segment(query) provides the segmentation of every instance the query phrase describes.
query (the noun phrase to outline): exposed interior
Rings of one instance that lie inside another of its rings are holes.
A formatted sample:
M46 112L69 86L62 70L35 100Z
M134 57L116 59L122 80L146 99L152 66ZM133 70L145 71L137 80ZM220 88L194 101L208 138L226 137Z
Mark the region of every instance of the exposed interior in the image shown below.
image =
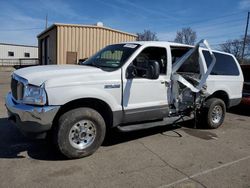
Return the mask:
M174 108L172 109L176 112L182 112L186 111L186 110L194 107L195 100L197 95L191 91L191 89L182 83L175 80L172 80L172 97L171 104L172 102ZM181 76L189 82L194 86L196 87L199 83L201 76L201 70L199 62L199 54L198 47L184 62L180 67L175 74L179 74ZM187 47L180 47L172 46L171 48L172 64L173 65L190 50L193 48Z
M186 60L178 70L177 73L181 75L186 79L194 84L195 84L195 81L201 77L200 72L199 57L198 50L197 50ZM177 59L178 60L184 55L192 48L186 47L177 47L173 46L171 48L172 64L176 63Z

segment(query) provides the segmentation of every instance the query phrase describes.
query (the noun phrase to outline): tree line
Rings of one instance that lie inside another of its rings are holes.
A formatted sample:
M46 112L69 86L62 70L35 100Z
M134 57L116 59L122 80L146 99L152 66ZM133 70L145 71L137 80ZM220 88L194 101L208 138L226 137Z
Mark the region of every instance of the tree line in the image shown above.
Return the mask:
M244 38L240 37L232 40L228 40L224 43L218 44L218 50L233 54L238 60L241 63L250 63L250 36L247 36L245 42L245 48L243 56L243 59L242 57ZM179 43L194 45L197 40L197 34L192 28L188 27L184 28L180 29L182 30L176 32L176 35L173 41ZM156 33L151 31L152 30L145 30L141 33L137 33L137 40L140 41L157 41L158 39L157 35Z

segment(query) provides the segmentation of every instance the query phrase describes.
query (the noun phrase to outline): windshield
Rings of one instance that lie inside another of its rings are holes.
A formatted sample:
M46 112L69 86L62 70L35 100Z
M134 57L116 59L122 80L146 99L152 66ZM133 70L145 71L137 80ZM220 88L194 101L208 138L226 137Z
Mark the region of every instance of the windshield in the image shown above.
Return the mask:
M85 65L98 67L98 68L115 70L121 67L134 52L138 49L140 45L139 44L135 44L129 43L127 44L118 44L110 45L104 48L98 52L90 58L85 61L80 63L81 65Z

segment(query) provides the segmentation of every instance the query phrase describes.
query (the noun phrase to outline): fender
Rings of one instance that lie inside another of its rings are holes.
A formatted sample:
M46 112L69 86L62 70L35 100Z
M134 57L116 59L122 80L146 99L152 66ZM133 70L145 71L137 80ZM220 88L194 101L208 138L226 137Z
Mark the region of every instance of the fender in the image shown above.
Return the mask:
M63 105L71 101L79 99L88 98L95 98L106 102L110 107L112 111L117 111L122 110L121 101L121 88L105 89L103 84L99 85L95 85L95 87L80 85L76 87L77 86L70 86L62 88L62 87L49 88L46 90L49 101L48 100L49 105Z
M217 91L225 91L228 95L229 99L241 98L242 96L242 91L238 89L239 87L242 88L243 82L240 81L234 77L226 76L216 76L210 75L207 80L207 91L210 95Z

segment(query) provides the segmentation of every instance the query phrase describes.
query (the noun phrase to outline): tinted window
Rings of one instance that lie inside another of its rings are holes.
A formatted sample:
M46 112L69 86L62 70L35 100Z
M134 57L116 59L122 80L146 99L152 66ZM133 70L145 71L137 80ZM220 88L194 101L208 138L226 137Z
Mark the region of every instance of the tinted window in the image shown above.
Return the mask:
M229 55L218 53L214 52L214 54L216 58L216 62L211 73L211 75L239 75L239 71L235 61L233 57ZM203 50L203 54L207 65L207 68L211 63L212 59L208 51Z
M10 51L9 50L8 55L9 57L13 57L14 56L14 52Z
M160 74L166 74L167 64L167 57L166 48L158 47L147 47L137 56L133 62L134 66L136 66L139 70L141 66L142 67L147 67L148 61L156 61L159 63L160 69Z
M26 53L25 51L24 56L25 57L30 57L30 53Z
M109 68L114 70L122 66L127 60L140 46L139 44L135 44L130 43L126 44L118 44L110 45L104 48L98 52L90 58L79 64L94 66L102 68Z
M174 63L186 53L187 53L190 48L178 47L171 47L172 64Z

